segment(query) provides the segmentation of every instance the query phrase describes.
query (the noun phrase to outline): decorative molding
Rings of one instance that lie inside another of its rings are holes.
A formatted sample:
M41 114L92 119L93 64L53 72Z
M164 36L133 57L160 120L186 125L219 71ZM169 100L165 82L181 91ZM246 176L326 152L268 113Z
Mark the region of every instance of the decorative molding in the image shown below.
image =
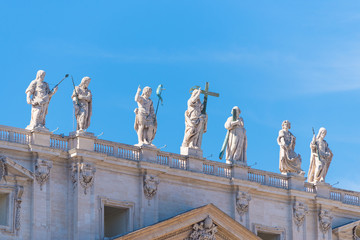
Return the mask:
M3 178L3 177L7 175L7 170L6 165L4 159L4 158L2 155L0 158L0 182Z
M236 199L236 209L240 216L242 221L242 217L247 211L248 213L249 207L249 203L251 199L251 195L245 192L240 192L240 190L237 194Z
M160 183L159 179L155 176L151 175L145 175L144 178L144 192L146 199L151 200L156 194L157 192L159 182Z
M21 224L21 208L22 198L21 198L23 194L24 188L21 186L17 186L16 191L15 198L15 202L16 210L15 208L16 213L15 220L15 228L18 232L20 230Z
M80 185L84 188L84 194L87 194L87 189L92 187L94 183L95 179L95 174L96 170L94 166L90 163L80 163L79 170L79 181Z
M217 232L217 226L214 224L212 219L211 219L209 215L204 221L197 223L193 225L193 230L189 237L184 240L216 240L216 236L215 235Z
M305 220L305 218L308 213L308 206L302 202L296 201L294 204L293 209L293 213L294 221L297 226L298 232L300 228L300 226L302 226Z
M253 226L254 231L253 231L255 235L258 235L258 232L269 233L274 234L278 234L280 236L279 240L286 240L286 231L284 227L275 227L267 226L260 224L254 223Z
M37 158L35 165L35 177L37 181L40 185L40 189L42 190L42 186L46 183L49 178L50 174L50 171L52 167L52 162L48 160L38 159Z
M333 216L332 216L330 211L328 210L321 210L319 214L319 222L320 228L324 235L325 235L326 231L327 233L331 227Z

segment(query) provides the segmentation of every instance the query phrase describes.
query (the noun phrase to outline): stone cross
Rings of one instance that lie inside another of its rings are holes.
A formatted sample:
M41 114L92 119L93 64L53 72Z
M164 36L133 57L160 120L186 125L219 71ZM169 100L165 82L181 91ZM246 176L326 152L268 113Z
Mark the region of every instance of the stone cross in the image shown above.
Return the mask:
M205 90L201 90L201 93L204 94L204 98L203 105L202 114L206 114L207 100L208 96L210 96L219 97L219 93L211 92L209 92L209 83L207 82L206 81ZM190 91L191 93L194 89L201 88L198 86L196 86L192 88L191 87Z

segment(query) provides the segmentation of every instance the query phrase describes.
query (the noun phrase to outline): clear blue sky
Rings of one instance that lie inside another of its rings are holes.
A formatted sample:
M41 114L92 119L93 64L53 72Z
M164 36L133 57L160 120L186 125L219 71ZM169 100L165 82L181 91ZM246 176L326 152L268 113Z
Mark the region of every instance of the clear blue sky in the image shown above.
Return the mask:
M89 86L93 94L93 116L89 131L97 135L103 132L101 138L129 144L138 143L134 126L134 97L138 85L155 88L161 83L167 88L163 95L165 101L158 114L158 129L154 144L160 147L168 145L162 150L179 153L184 131L184 115L190 88L195 85L204 86L207 80L210 84L210 90L220 93L220 98L210 98L208 105L208 130L203 139L204 156L216 160L226 133L224 122L230 115L231 109L235 104L241 108L248 137L248 164L260 169L277 172L279 148L276 139L283 120L288 119L292 124L292 132L297 138L296 152L300 153L303 159L302 168L308 172L310 152L309 146L312 136L312 127L319 129L322 125L328 129L327 141L334 154L327 178L328 183L340 182L337 187L360 191L359 159L360 139L359 113L360 89L360 1L237 1L88 1L0 1L0 23L1 115L0 124L24 128L29 124L31 107L26 103L25 90L40 68L47 72L46 79L52 87L67 73L72 74L78 84L83 76L89 76L93 79ZM65 80L51 101L47 118L47 127L51 130L60 128L56 133L70 133L73 129L72 85L70 80Z

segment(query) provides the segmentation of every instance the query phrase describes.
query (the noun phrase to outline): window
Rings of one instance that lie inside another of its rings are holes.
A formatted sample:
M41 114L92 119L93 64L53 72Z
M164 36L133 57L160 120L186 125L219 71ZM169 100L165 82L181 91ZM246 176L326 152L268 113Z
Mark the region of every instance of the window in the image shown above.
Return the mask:
M100 210L101 208L100 215L100 239L108 239L116 236L120 236L133 231L134 227L134 208L135 204L132 202L115 200L104 197L99 197L100 203Z
M258 235L262 240L280 240L280 234L267 233L263 232L258 232L257 236Z
M5 226L9 226L9 194L7 193L0 193L0 225Z
M129 218L129 209L127 208L120 208L108 206L104 205L104 237L108 237L108 238L120 235L122 235L128 232Z

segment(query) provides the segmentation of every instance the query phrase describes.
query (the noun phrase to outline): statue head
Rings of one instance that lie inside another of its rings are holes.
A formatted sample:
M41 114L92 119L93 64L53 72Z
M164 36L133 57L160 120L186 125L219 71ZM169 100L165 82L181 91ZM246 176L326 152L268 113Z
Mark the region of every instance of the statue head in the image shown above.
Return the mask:
M319 139L323 140L325 137L327 133L327 130L323 127L322 126L319 130L317 137L317 139Z
M282 122L282 129L285 130L289 130L291 127L291 123L287 120L286 120Z
M87 88L88 87L91 80L91 78L89 77L83 77L81 81L80 86L85 87L83 88Z
M45 75L46 75L45 71L41 70L38 70L36 75L36 79L34 80L43 81L44 81Z
M200 87L199 89L194 89L191 94L191 98L199 98L201 91Z
M142 92L142 96L148 98L150 98L152 91L153 90L149 87L148 86L144 87L144 88Z
M235 110L236 116L236 118L238 118L241 112L241 111L238 106L234 106L232 109L231 113L232 115L234 110Z

